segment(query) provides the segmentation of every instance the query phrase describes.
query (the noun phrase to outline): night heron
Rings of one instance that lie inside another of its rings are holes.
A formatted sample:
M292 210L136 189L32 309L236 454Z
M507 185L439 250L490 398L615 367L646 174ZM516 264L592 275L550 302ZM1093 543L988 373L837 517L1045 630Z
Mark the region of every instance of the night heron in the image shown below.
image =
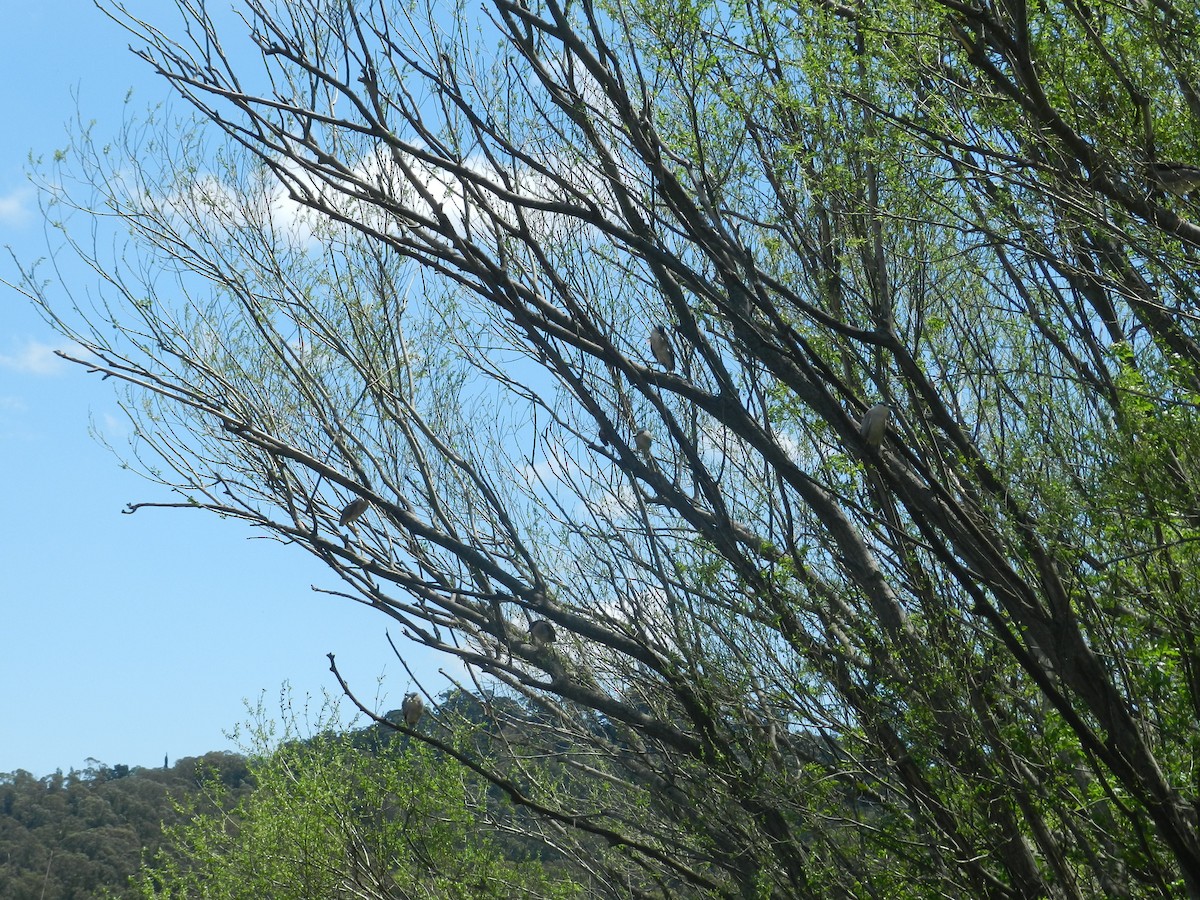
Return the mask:
M339 525L344 527L352 523L361 517L369 509L369 503L365 498L359 497L355 497L341 512L339 519Z
M529 634L534 644L540 647L556 642L556 633L554 627L548 621L539 619L532 622L529 628Z
M662 326L655 326L650 333L650 346L656 361L666 370L672 373L675 369L676 360L674 351L666 331Z
M1161 187L1172 194L1183 197L1200 187L1200 167L1187 164L1172 162L1158 162L1150 164L1150 174L1153 180Z
M652 432L645 428L641 428L634 436L636 448L649 458L650 453L650 449L654 439Z
M860 425L860 434L867 446L873 449L880 448L889 425L892 410L885 404L879 403L869 409L864 416Z
M425 705L420 696L416 693L408 693L405 697L401 706L401 710L406 725L412 728L417 725L425 710Z

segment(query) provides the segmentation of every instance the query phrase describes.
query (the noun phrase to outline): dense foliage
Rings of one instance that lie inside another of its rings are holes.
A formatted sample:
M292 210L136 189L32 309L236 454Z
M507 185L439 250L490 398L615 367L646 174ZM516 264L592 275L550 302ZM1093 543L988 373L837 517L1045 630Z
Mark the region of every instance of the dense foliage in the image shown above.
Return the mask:
M336 719L327 715L312 727L317 733L304 739L295 738L295 721L290 719L281 744L261 722L252 730L248 764L256 787L236 803L221 802L216 810L189 805L182 819L166 829L166 846L150 860L139 876L142 897L180 900L202 897L212 900L356 900L418 897L451 900L528 900L582 896L567 872L549 876L539 860L526 858L507 835L479 828L480 812L490 802L485 784L449 757L397 735L387 726L355 731L335 729ZM208 791L224 801L223 784L212 780Z

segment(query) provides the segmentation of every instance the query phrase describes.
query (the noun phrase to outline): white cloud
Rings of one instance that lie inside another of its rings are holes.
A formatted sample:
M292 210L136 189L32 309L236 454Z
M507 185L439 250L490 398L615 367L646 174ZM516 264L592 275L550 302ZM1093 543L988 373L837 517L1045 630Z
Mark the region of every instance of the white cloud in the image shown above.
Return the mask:
M103 434L107 439L123 437L129 433L129 425L128 420L118 417L106 411L101 418L100 427Z
M34 191L30 186L22 186L0 196L0 225L15 227L23 225L32 219Z
M402 207L412 209L425 216L432 216L433 210L417 189L417 184L459 229L466 213L462 190L453 175L427 163L410 153L393 152L391 148L380 146L358 159L347 175L331 184L294 164L284 165L283 170L288 185L277 185L269 202L271 218L275 225L302 243L316 240L318 227L329 227L323 215L290 197L288 186L298 194L307 196L319 206L385 233L398 233L405 226L395 215L370 198L376 195L393 199Z
M64 371L69 364L54 353L59 350L69 352L73 349L79 350L67 344L53 345L30 339L13 354L0 354L0 368L21 373L40 376L56 375Z
M275 168L255 171L238 184L230 184L216 174L190 176L162 199L160 213L178 217L178 226L212 231L217 236L243 228L262 228L301 249L327 246L329 236L347 227L334 221L339 216L383 233L397 235L409 228L402 213L388 209L384 197L400 210L411 210L422 219L444 214L453 229L464 234L474 223L495 218L514 226L519 219L517 206L505 194L506 190L541 203L562 200L558 181L520 166L501 174L488 159L475 155L462 161L463 173L426 161L419 151L398 151L379 145L358 158L346 172L322 178L292 160L281 159ZM574 218L521 205L526 224L547 239L574 237L588 230ZM550 156L543 161L564 181L579 184L580 190L612 206L595 171L581 170L577 160ZM484 227L471 236L486 243L493 233Z

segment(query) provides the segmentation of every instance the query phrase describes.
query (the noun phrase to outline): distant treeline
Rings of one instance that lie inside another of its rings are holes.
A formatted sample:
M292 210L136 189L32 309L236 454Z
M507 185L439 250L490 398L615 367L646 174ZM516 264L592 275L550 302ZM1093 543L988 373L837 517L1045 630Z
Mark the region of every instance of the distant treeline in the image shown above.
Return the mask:
M235 753L211 752L202 756L181 758L168 768L147 768L105 764L39 778L24 770L0 775L0 896L8 900L84 900L95 897L131 898L141 894L129 885L129 877L138 871L144 850L154 852L163 842L163 827L181 821L176 803L191 801L201 808L215 780L225 785L224 802L232 806L253 788L247 759Z

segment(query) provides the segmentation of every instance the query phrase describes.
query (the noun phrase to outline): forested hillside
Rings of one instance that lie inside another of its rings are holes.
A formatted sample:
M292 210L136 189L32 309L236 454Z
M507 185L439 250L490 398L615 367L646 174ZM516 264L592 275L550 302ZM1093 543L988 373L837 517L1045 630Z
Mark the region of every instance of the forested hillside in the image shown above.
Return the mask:
M8 900L77 900L101 896L107 888L113 897L132 897L138 894L128 886L128 878L137 871L143 849L154 851L162 843L163 825L180 821L173 802L190 799L202 807L214 781L227 787L226 801L232 803L250 791L248 761L235 753L214 752L180 759L168 768L145 768L103 764L39 778L24 770L0 775L0 896Z
M332 900L343 897L567 898L583 896L588 874L516 826L503 793L450 758L381 723L364 728L343 728L329 708L301 726L286 707L282 728L264 718L261 711L245 733L246 755L213 751L160 769L101 764L39 778L25 771L0 775L0 895L5 900L73 900L172 897ZM495 755L494 737L484 726L480 704L466 695L452 695L438 703L443 721L457 723L451 744L472 747L486 759ZM397 709L383 718L400 722L404 713ZM552 760L534 764L540 770L557 767Z

